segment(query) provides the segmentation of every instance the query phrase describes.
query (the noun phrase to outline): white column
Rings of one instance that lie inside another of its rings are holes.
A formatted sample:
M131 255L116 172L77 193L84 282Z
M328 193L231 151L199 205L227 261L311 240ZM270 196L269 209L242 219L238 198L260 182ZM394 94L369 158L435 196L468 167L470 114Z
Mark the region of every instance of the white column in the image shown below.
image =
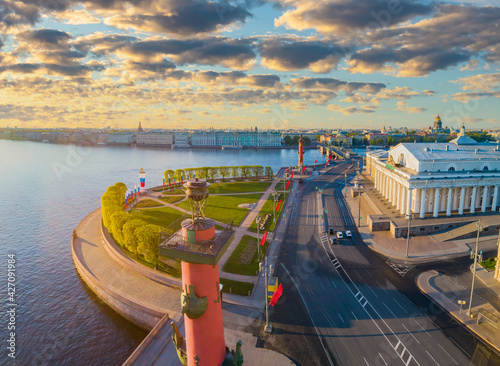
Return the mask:
M405 213L406 204L405 206L406 199L406 191L407 191L405 187L403 185L401 192L401 204L400 213L404 215Z
M473 214L475 213L476 200L477 188L478 187L474 186L473 189L471 201L470 213Z
M422 189L422 193L420 205L420 218L422 218L422 220L425 216L426 200L426 189Z
M394 181L391 177L389 184L389 188L388 199L389 203L393 204L393 196L392 196L394 185Z
M409 188L407 191L407 209L406 211L407 215L411 215L412 201L412 197L413 189Z
M433 211L433 217L438 217L439 208L440 196L440 188L436 188L435 195Z
M452 210L458 210L458 208L459 192L458 187L457 189L453 189L453 197Z
M497 206L498 194L498 186L495 186L494 191L492 206L492 211L496 211Z
M483 190L483 195L482 208L482 212L486 212L487 203L489 199L489 187L487 186L485 186Z
M400 193L401 185L398 183L397 183L395 192L396 196L396 209L400 209L401 200Z
M448 193L447 210L447 216L451 216L452 203L453 193L453 187L451 187L448 189Z
M461 187L460 197L459 210L459 215L463 215L464 208L465 196L465 187Z
M420 208L420 204L422 189L417 189L415 192L415 201L414 210L415 214L419 213Z

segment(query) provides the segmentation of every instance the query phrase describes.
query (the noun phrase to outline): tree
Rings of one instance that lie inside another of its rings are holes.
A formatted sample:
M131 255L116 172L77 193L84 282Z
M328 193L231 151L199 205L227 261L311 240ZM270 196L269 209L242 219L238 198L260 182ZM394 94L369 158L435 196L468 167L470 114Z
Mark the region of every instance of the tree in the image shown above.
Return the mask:
M147 225L143 220L138 219L134 219L128 221L124 224L122 229L124 240L124 244L127 250L133 253L137 256L137 247L138 239L136 235L135 236L135 231L140 227Z
M169 169L170 170L166 170L164 173L165 182L168 183L169 177L172 183L175 179L175 173L174 171Z
M270 179L271 179L273 175L273 171L271 167L270 166L266 166L265 169L265 175Z
M207 177L207 168L201 167L195 169L196 176L200 179L206 179Z
M251 166L251 171L255 178L257 179L257 177L262 175L263 173L263 167L261 166Z
M283 140L286 146L288 146L292 145L292 138L288 135L284 137Z
M101 199L101 211L102 215L103 223L106 228L110 229L110 219L113 214L117 212L123 211L122 207L116 204L112 203L108 203L104 202Z
M240 168L241 176L244 176L242 177L247 178L251 173L251 167L249 166L241 166Z
M175 177L176 181L180 182L183 179L185 179L185 174L184 170L180 169L176 169L178 170L175 170Z
M123 233L123 227L125 223L133 218L133 216L125 212L120 210L111 215L110 220L110 230L113 234L113 236L117 243L121 246L125 246L125 241Z
M188 169L184 169L185 175L186 173L185 179L191 178L192 180L193 176L193 175L196 171L196 169L190 168L186 168Z
M159 235L162 229L159 225L148 224L137 228L134 232L138 240L137 247L137 252L141 254L147 262L153 264L157 267L158 259L158 244Z
M233 176L233 180L234 179L239 176L240 172L240 167L238 166L231 166L230 168L232 176Z
M303 142L304 146L309 146L311 144L311 140L310 137L306 136L303 137ZM298 141L297 144L298 146Z
M208 170L208 176L210 180L214 180L218 175L218 168L216 167L209 167Z
M363 145L368 145L368 138L366 137L364 137L362 141Z
M218 168L219 174L222 178L222 180L223 182L225 178L229 176L230 172L230 168L226 166L223 166Z
M394 143L394 138L391 136L389 136L388 139L388 143L389 145L393 145Z

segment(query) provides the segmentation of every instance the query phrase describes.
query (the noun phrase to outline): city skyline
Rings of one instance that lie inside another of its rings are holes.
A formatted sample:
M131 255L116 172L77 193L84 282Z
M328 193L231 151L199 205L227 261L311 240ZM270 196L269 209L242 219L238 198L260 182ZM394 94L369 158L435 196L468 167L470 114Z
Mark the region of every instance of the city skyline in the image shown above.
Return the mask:
M101 128L134 128L139 120L148 128L177 129L190 125L194 128L241 129L256 126L260 129L323 128L380 128L384 125L422 129L432 124L439 113L444 125L457 130L463 122L470 130L498 128L500 123L494 108L495 99L500 97L499 46L500 8L491 1L355 1L341 0L320 2L287 0L223 2L189 1L87 1L60 0L55 3L21 3L5 1L0 27L4 36L0 43L0 80L2 87L0 110L0 127L49 128L78 127Z

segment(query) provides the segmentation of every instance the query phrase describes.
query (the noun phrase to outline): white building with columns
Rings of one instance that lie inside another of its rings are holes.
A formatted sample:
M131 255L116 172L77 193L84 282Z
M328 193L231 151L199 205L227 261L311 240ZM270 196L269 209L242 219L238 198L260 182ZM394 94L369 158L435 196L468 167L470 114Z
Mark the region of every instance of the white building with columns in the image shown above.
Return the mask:
M373 177L376 189L394 206L403 214L411 213L420 218L429 217L438 217L439 214L451 216L452 212L458 214L483 212L499 210L500 202L500 146L496 143L488 143L480 144L465 135L465 129L463 125L460 135L448 143L403 143L399 144L388 151L376 151L367 153L367 172Z

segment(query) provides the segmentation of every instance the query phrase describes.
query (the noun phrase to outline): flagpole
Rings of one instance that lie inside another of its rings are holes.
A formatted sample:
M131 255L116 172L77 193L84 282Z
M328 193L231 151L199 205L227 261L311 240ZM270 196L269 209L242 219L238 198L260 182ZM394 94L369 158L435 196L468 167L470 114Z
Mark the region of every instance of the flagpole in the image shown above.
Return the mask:
M267 254L266 252L265 259L265 292L266 312L266 324L264 330L266 333L270 333L271 329L269 325L269 317L268 310L269 306L268 291L268 271L267 258Z

